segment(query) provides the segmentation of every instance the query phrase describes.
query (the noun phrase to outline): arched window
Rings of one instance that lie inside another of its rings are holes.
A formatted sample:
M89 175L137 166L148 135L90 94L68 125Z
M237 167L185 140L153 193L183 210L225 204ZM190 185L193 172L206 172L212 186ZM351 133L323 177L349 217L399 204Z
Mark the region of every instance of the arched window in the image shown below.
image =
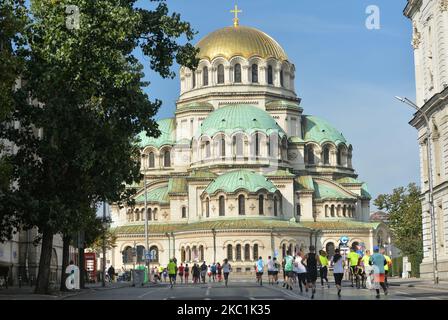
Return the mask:
M294 245L290 244L289 243L288 250L292 256L294 254L293 250L293 246Z
M231 244L230 243L227 247L227 258L229 261L233 260L233 248Z
M181 262L185 262L186 260L186 252L184 247L182 247L181 250Z
M236 247L236 259L237 261L241 261L242 260L241 249L241 244L237 244Z
M220 196L219 199L219 216L224 216L225 214L225 200L224 196Z
M154 152L150 152L148 156L148 167L150 168L154 168L155 166L155 157Z
M239 215L245 215L245 199L244 195L239 195L238 198L238 209Z
M122 258L123 264L129 264L133 263L133 249L129 246L128 246L123 250L122 254Z
M273 70L272 66L268 66L268 84L272 85L273 83Z
M333 204L331 207L331 217L335 217L335 207Z
M198 262L198 258L199 258L198 254L198 250L197 246L193 246L192 249L192 261Z
M338 165L342 165L342 148L340 147L338 147L337 156L337 163Z
M195 71L192 71L192 88L195 88L196 86L196 75Z
M257 64L253 64L251 69L253 70L251 70L252 76L252 83L258 83L258 66Z
M259 255L258 244L254 244L253 249L253 260L257 260Z
M170 151L168 150L167 149L164 153L164 167L170 167L171 165Z
M329 258L333 257L335 252L335 246L333 242L330 242L326 244L326 253L327 253Z
M209 159L211 156L211 154L210 141L206 141L205 144L205 153L206 159Z
M137 251L137 263L143 263L144 261L144 255L145 247L140 245L136 247Z
M313 164L315 163L314 154L313 146L309 145L307 146L306 147L306 151L307 163L309 164Z
M149 221L152 220L152 210L153 209L149 208L147 210L147 218Z
M208 218L210 215L210 203L209 198L206 198L206 217Z
M278 202L277 197L274 197L274 216L277 216L278 214Z
M259 215L264 215L264 197L263 195L259 195L258 203L259 209Z
M260 137L259 133L256 133L255 136L255 155L258 156L260 155Z
M226 153L226 147L225 136L223 136L225 135L221 136L220 142L221 156L224 157L225 157Z
M158 213L157 209L158 208L154 209L153 216L153 220L157 221L158 220L157 211Z
M243 155L243 138L241 134L238 134L233 137L233 141L234 155L242 157Z
M343 206L343 216L346 217L346 206Z
M201 245L199 247L199 261L204 261L204 247L205 246Z
M301 206L302 205L298 204L296 206L296 214L297 216L301 216Z
M186 252L187 257L187 261L192 261L191 258L191 248L189 247L187 247Z
M186 206L182 207L182 218L187 218L187 216L186 207L184 207Z
M221 64L219 64L217 70L218 84L224 84L224 66Z
M135 221L139 221L140 219L140 214L138 209L136 209L135 214Z
M204 67L203 70L203 86L208 86L209 82L208 84L208 67Z
M324 163L325 165L329 165L330 163L330 150L328 146L325 146L323 152L323 157Z
M286 244L283 244L282 247L282 256L285 257L286 255Z
M250 245L248 244L246 244L244 248L244 260L246 261L250 261Z
M234 67L234 82L237 83L241 83L241 66L240 64L236 64Z
M284 74L283 70L280 70L280 84L283 88L284 86Z

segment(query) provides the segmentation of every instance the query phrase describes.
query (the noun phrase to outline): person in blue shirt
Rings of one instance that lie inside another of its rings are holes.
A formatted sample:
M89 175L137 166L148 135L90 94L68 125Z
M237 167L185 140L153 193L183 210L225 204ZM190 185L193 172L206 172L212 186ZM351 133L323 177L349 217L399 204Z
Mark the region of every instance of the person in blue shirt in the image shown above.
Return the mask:
M387 262L385 258L382 254L379 253L379 247L375 245L373 249L374 253L371 257L370 256L369 263L373 268L374 278L376 293L376 298L380 298L380 294L379 285L383 288L385 296L386 294L387 296L388 292L388 291L385 284L385 270L384 266L385 266Z
M261 256L260 256L256 263L256 273L257 283L259 283L261 287L262 285L262 277L264 269L264 263Z

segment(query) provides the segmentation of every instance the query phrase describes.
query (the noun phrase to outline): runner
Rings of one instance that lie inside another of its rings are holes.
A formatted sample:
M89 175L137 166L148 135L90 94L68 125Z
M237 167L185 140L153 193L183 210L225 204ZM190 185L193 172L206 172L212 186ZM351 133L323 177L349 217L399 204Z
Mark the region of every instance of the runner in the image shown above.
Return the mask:
M283 287L287 286L286 287L286 289L293 290L292 283L292 279L294 275L293 270L293 258L291 255L289 250L287 251L287 255L284 259L284 274L285 280L283 284Z
M271 285L273 285L274 281L273 280L274 276L273 271L274 273L274 262L271 257L272 256L268 256L267 266L268 278L268 283Z
M222 266L222 270L224 274L225 285L227 288L228 284L228 280L229 274L230 273L232 269L231 270L231 266L228 262L228 259L224 259L224 262Z
M324 287L324 280L325 280L328 287L329 289L330 287L327 276L328 272L328 266L329 262L327 257L327 253L323 250L320 250L319 253L319 260L320 270L321 286Z
M303 260L304 256L302 251L299 251L295 261L297 264L297 275L300 291L302 294L303 292L303 290L302 283L305 288L307 287L306 282L306 277L307 273L305 265L303 264Z
M319 259L315 252L315 247L310 245L309 249L309 253L305 256L305 263L307 271L307 287L311 286L312 290L312 294L311 299L314 299L314 295L316 291L317 271L317 262Z
M167 272L167 268L164 268L163 271L162 275L163 273L164 282L167 282L167 278L168 274Z
M369 266L370 255L371 257L370 250L366 250L364 255L361 259L362 269L363 267L362 281L363 285L361 286L365 289L366 288L368 288L368 283L370 280L370 276L372 269L370 265ZM371 284L372 283L369 283L369 287Z
M222 280L222 267L218 261L217 266L218 283L219 282L223 281Z
M207 273L208 277L208 281L210 284L211 280L212 273L211 270L211 265L208 265Z
M388 256L384 247L382 247L380 253L383 254L383 255L386 260L386 264L384 268L385 270L385 284L387 288L389 287L388 280L389 271L392 266L392 259Z
M262 285L262 279L264 268L264 263L261 256L260 256L256 264L256 271L257 283L259 283L261 287Z
M181 283L183 283L184 272L185 268L182 263L181 264L178 269L178 273L180 278Z
M190 268L187 263L184 270L185 282L185 284L188 284L188 280L190 271Z
M335 249L335 254L332 258L331 260L331 264L333 267L333 273L335 281L335 284L338 290L338 296L340 299L341 295L342 281L344 274L344 260L340 254L340 249L336 248L338 249Z
M199 282L200 282L200 273L201 271L199 265L196 263L195 262L192 270L193 272L193 276L194 282L195 284Z
M211 267L212 277L214 283L216 280L216 272L217 270L215 262L214 262Z
M154 282L157 283L157 281L161 281L159 270L159 268L155 267L154 268Z
M347 257L347 258L349 262L350 270L351 282L351 286L354 287L354 281L358 284L359 279L358 278L356 270L357 265L358 266L360 256L356 252L354 247L353 246L350 250L350 252Z
M276 257L274 257L273 260L274 264L273 275L273 283L274 281L277 285L279 284L278 277L278 273L281 266L278 262Z
M375 285L374 287L376 291L376 298L380 298L380 292L379 288L380 286L384 289L384 294L387 295L388 291L385 284L385 272L384 267L387 263L386 260L383 255L379 253L379 247L375 246L373 250L374 254L370 257L369 262L369 264L373 266L373 269Z
M203 261L203 263L200 268L200 274L202 282L203 283L205 283L206 276L208 267L207 266L205 261Z
M176 263L172 260L174 259L170 259L170 261L168 265L167 266L168 273L169 275L170 287L173 288L174 282L175 284L176 268L177 268Z

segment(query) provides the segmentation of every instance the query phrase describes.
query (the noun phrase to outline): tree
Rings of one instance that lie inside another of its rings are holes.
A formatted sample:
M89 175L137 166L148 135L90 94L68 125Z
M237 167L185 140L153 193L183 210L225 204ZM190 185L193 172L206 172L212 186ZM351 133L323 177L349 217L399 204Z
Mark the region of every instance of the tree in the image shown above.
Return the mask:
M25 228L37 227L42 235L42 245L38 276L35 293L48 293L50 264L53 235L75 230L89 220L90 212L84 209L102 201L122 203L129 200L134 191L125 188L127 184L140 181L140 153L135 136L144 130L148 136L157 136L159 132L153 117L161 105L159 100L151 101L143 89L148 83L143 82L142 66L133 53L138 47L149 59L151 68L163 77L174 77L171 67L174 62L193 68L197 65L196 50L190 43L194 34L189 23L182 21L179 14L169 14L167 5L162 1L155 1L153 10L137 8L134 0L99 0L95 1L75 0L32 0L28 17L31 22L23 32L23 36L26 40L26 60L21 74L24 80L22 87L14 92L14 111L10 120L20 123L20 128L1 124L0 137L13 142L19 148L11 158L12 177L16 183L8 197L7 206L8 217L14 217ZM79 25L67 23L73 16L67 17L66 10L69 5L78 7L80 21ZM186 43L180 44L180 38L184 38Z
M404 255L409 256L412 268L412 275L416 277L419 273L419 267L423 257L422 222L422 209L420 199L420 191L415 183L411 183L406 187L400 187L393 190L392 194L381 194L374 200L374 204L381 210L386 210L389 214L389 226L395 242L396 247L400 249Z

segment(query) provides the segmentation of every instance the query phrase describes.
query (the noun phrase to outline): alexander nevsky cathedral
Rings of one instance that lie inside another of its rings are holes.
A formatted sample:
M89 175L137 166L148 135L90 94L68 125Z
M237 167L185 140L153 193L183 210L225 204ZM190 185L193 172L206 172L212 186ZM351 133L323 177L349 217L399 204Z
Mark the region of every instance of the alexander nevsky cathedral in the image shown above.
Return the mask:
M353 148L340 131L322 118L304 113L294 86L296 68L281 45L267 34L254 28L240 25L235 17L234 25L211 32L197 43L200 61L196 70L180 67L180 93L173 117L157 121L161 135L157 138L148 138L143 131L140 138L142 172L145 176L146 184L128 186L137 190L134 207L111 206L112 226L118 238L116 247L108 254L110 263L116 268L130 269L137 264L145 264L145 249L149 248L150 265L167 265L169 258L176 257L178 262L190 263L203 260L210 263L228 258L235 272L249 271L258 257L276 256L280 260L288 251L308 250L310 244L325 250L331 255L340 244L341 236L349 239L348 245L357 242L369 250L375 245L390 241L388 228L380 222L369 222L371 196L365 182L359 181L352 165ZM148 244L145 238L145 213L148 220Z

